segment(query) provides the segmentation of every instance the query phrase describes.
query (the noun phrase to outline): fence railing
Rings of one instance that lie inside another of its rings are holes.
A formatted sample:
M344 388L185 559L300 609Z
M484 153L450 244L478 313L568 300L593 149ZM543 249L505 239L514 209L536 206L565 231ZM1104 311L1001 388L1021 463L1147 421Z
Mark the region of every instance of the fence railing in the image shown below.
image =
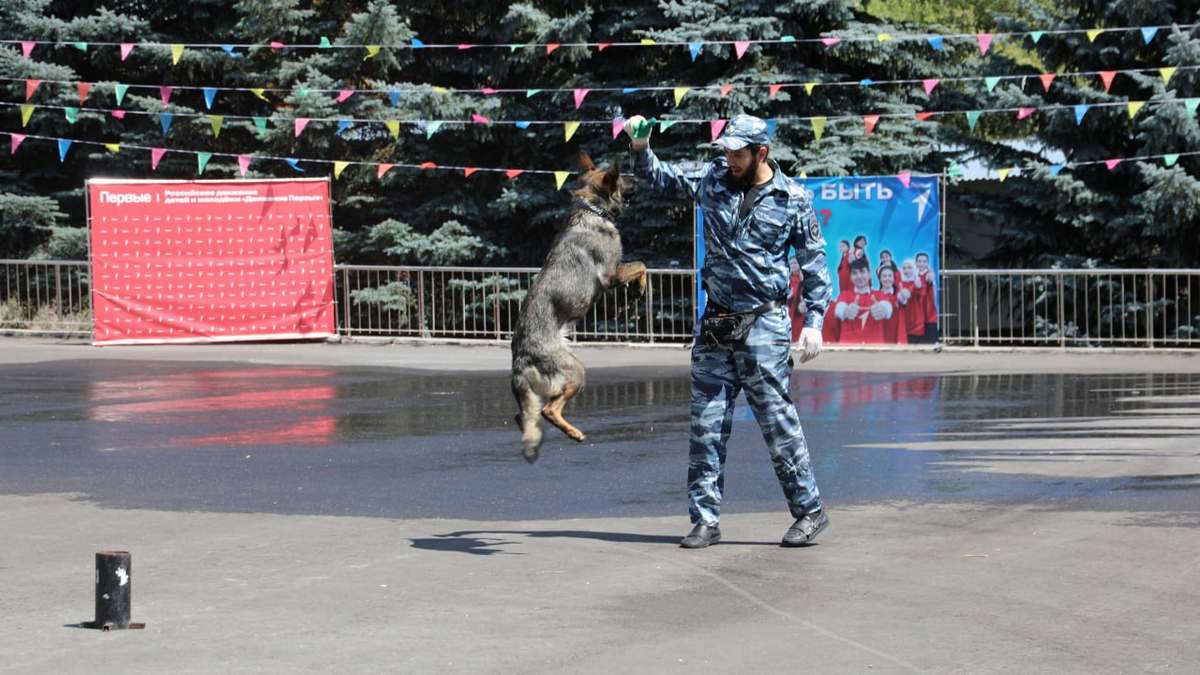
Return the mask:
M1200 347L1200 270L1162 269L1054 269L1032 270L1012 269L1008 270L949 270L942 273L941 333L944 344L980 346L1117 347L1174 348Z
M1200 348L1200 269L1070 269L1038 270L943 270L939 292L942 342L954 346ZM345 336L488 339L508 340L538 268L506 268L336 265L335 274L338 331ZM606 291L572 331L572 339L583 342L685 342L691 340L696 277L693 270L649 270L646 295L624 286ZM0 331L91 335L89 263L78 261L0 260Z

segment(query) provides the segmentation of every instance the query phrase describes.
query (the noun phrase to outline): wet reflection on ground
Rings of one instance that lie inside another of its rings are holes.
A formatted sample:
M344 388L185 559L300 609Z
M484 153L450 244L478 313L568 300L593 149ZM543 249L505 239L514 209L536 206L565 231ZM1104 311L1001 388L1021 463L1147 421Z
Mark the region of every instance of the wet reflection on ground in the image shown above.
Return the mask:
M568 406L567 417L590 435L581 446L550 430L541 462L529 467L520 458L507 377L503 373L419 372L361 368L297 367L114 361L76 361L0 367L0 493L72 492L111 506L202 510L489 519L684 514L689 385L686 371L666 368L592 370L586 390ZM1193 374L1066 375L931 375L803 371L794 374L791 391L804 421L821 489L831 504L886 500L965 500L1100 509L1200 511L1200 376ZM726 491L728 511L785 510L756 425L742 400L730 446Z

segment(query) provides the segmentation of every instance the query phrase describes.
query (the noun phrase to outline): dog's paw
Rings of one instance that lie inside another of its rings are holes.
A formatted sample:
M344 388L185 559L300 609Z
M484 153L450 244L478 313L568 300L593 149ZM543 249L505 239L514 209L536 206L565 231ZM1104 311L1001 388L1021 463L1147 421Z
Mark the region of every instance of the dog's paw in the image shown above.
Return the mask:
M569 437L577 442L582 442L586 440L586 436L583 432L576 429L576 430L566 432Z

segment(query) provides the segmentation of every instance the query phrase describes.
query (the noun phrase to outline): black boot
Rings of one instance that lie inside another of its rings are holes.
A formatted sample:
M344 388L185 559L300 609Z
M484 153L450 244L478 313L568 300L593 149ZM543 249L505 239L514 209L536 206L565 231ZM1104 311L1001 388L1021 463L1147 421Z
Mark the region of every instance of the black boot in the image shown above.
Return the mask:
M716 524L710 526L701 522L696 524L688 535L681 540L681 547L690 549L703 548L720 542L721 536L719 528Z
M781 545L785 547L793 547L810 545L820 532L828 526L829 518L822 509L808 514L796 520L783 537Z

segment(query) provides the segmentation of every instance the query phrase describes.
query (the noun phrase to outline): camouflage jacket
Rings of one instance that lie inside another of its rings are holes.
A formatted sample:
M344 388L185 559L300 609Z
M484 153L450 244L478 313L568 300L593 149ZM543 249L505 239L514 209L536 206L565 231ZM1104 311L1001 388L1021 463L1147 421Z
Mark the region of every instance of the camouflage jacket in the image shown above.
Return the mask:
M635 174L651 183L656 189L694 200L704 213L705 256L701 279L710 301L735 311L752 309L769 301L787 299L790 283L789 248L795 249L802 275L801 289L806 308L805 326L820 329L832 294L832 287L826 261L825 245L809 194L803 187L784 175L777 164L771 160L774 177L769 185L758 191L754 204L743 219L738 217L744 194L727 187L728 166L723 157L693 169L663 162L648 148L633 152Z

